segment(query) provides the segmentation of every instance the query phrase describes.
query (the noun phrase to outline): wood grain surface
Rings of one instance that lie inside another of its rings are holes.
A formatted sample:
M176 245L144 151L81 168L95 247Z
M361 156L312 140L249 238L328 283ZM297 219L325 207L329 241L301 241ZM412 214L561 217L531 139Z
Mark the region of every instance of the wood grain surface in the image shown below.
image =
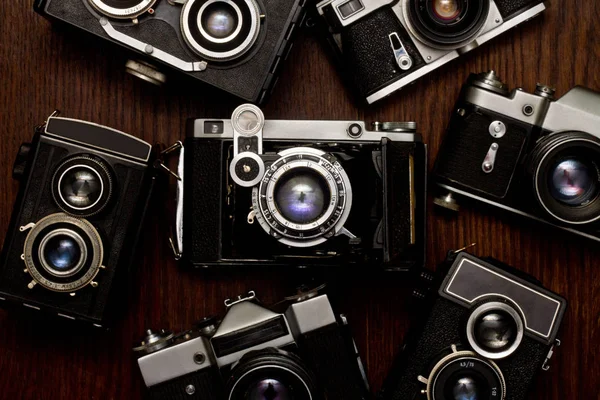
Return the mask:
M171 143L184 137L184 121L190 117L228 117L239 101L207 86L156 88L125 73L126 52L53 25L33 12L30 0L18 0L3 8L0 30L0 235L3 240L19 185L11 179L12 164L20 143L31 139L33 128L57 108L67 117L88 120L128 132L150 142ZM147 327L183 330L202 317L224 312L223 300L253 289L266 304L278 302L287 293L280 276L249 271L240 275L224 272L207 275L178 268L166 243L166 225L160 207L149 219L137 265L137 280L130 285L126 315L111 334L77 335L56 323L43 324L0 310L0 399L141 399L145 389L131 350ZM361 108L354 104L319 41L306 31L299 35L275 92L264 111L267 118L290 119L353 119L369 121L416 121L430 151L429 166L433 165L449 116L462 84L469 73L495 69L508 85L532 91L537 81L555 85L559 96L576 84L600 90L600 27L600 3L594 0L553 1L545 15L514 29L477 50L419 80L416 84L373 106ZM465 209L455 218L437 212L429 199L427 267L432 268L443 259L447 251L475 241L474 254L494 256L533 275L570 301L561 336L562 344L552 360L550 370L539 375L531 399L597 399L600 386L600 245L572 236L566 236L538 224L482 209ZM411 292L402 275L368 279L348 279L337 292L338 311L347 314L368 372L373 392L379 389L409 327L406 295ZM348 277L341 271L339 282Z

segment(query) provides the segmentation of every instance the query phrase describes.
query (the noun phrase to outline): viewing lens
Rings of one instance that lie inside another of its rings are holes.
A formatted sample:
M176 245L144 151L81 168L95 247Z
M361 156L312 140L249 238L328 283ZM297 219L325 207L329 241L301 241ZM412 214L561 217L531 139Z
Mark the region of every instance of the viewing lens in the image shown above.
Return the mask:
M203 29L210 35L215 38L222 39L231 35L236 29L238 25L238 18L234 8L222 1L218 1L207 6L201 17Z
M587 163L575 158L561 160L556 163L548 176L551 196L558 201L570 206L581 206L585 205L593 199L597 193L597 186L598 178L594 168Z
M435 16L440 22L444 23L455 20L460 14L462 10L459 5L458 0L434 0L433 11Z
M313 171L309 169L299 168L287 174L283 175L274 190L275 196L275 201L278 209L285 218L292 222L299 224L307 224L315 221L319 219L326 209L330 198L328 186L324 178Z
M504 311L500 310L492 310L480 316L476 321L474 327L474 336L478 343L484 350L492 352L500 352L509 348L516 341L518 329L517 325L513 317Z
M289 388L279 381L275 379L264 379L257 382L253 385L250 388L245 399L250 400L293 400L294 398L291 394Z
M62 234L63 235L57 235L49 239L45 246L43 254L46 261L50 267L60 272L65 272L75 267L79 262L82 255L81 250L77 242L70 236Z
M102 184L101 179L97 173L91 168L83 166L78 166L67 171L60 181L60 193L65 202L70 206L76 208L88 208L95 204L101 196L102 188Z

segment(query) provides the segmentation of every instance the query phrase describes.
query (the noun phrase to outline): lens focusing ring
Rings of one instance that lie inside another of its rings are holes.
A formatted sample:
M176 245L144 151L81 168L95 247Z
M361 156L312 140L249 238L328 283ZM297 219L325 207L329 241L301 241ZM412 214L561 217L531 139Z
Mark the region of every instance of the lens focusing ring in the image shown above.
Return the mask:
M101 269L104 255L101 237L91 223L84 219L76 218L64 213L56 213L44 217L33 226L26 237L22 257L25 263L27 271L37 284L51 291L72 293L91 283ZM85 257L82 264L62 275L57 274L47 270L47 266L40 261L40 246L44 239L55 232L61 233L67 230L74 232L83 243L82 250L82 257L85 252Z
M318 390L313 376L298 356L275 348L268 348L263 350L253 351L244 355L233 369L230 375L226 390L226 398L230 400L242 400L248 398L248 394L253 392L263 382L274 382L292 398L311 400L317 398ZM266 387L265 390L274 390L274 387ZM282 393L271 393L272 397Z
M432 369L427 380L427 400L445 400L443 389L446 383L443 378L450 376L452 369L460 369L465 365L481 373L489 380L493 380L491 387L497 387L498 389L490 399L495 400L504 400L506 396L506 383L500 368L491 360L485 360L472 351L456 351L442 358Z
M188 0L183 7L181 18L181 27L184 38L189 47L202 57L208 60L220 62L232 61L247 53L252 47L258 38L260 32L261 16L260 8L256 0ZM209 5L222 3L227 7L231 7L235 12L237 26L231 34L224 38L219 38L211 35L202 25L203 13L207 12Z
M516 351L522 341L524 334L524 325L521 317L517 311L512 307L505 303L495 301L493 302L483 303L474 309L467 322L466 330L468 342L475 352L484 357L491 359L501 359L507 357ZM516 327L516 335L513 341L506 350L495 352L486 350L479 342L475 332L476 326L480 318L491 312L497 310L509 316L514 320Z
M536 145L529 159L527 170L532 180L535 196L541 209L556 221L570 225L583 225L593 223L600 220L600 166L596 162L600 157L600 141L595 137L584 132L571 131L555 132L540 140ZM594 176L596 188L595 196L585 204L578 206L567 205L554 198L548 184L548 175L558 159L578 158L582 155L589 159Z
M88 0L91 5L99 12L109 17L117 19L132 19L146 12L155 4L156 0L128 0L122 5L113 4L114 0Z
M279 153L280 158L272 163L266 172L259 185L253 189L252 200L253 208L256 212L256 218L265 231L273 236L283 243L295 247L309 247L325 242L329 237L342 228L349 214L352 202L352 190L348 176L334 156L317 149L299 147L286 150ZM287 219L279 209L276 200L275 190L280 179L285 175L303 168L309 168L313 172L320 175L327 184L329 202L327 208L316 221L304 224L295 223Z

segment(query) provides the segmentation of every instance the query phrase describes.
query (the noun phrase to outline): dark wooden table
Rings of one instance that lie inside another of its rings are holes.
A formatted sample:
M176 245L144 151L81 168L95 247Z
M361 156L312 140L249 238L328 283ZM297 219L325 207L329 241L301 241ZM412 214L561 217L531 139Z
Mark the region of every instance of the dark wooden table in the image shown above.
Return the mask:
M33 128L57 107L65 116L98 122L135 135L150 142L170 143L184 137L184 121L189 117L228 117L238 101L210 88L154 87L124 73L126 53L108 46L100 47L85 36L53 27L31 9L31 1L23 0L4 6L0 30L0 177L0 240L4 237L18 186L10 177L13 160L20 143L31 139ZM145 390L130 348L139 340L146 327L169 327L175 330L185 329L205 315L223 313L223 299L254 289L266 304L278 302L286 293L280 277L258 273L202 275L178 268L167 245L162 215L151 215L138 262L138 278L131 286L126 317L110 335L74 336L53 324L43 325L0 310L0 399L138 399ZM512 86L533 90L537 81L555 84L559 96L578 83L600 91L600 27L600 4L595 0L552 1L546 15L523 25L370 108L358 108L354 105L319 42L306 32L299 37L272 99L263 111L268 118L307 119L349 119L391 121L415 120L429 147L431 167L453 104L468 73L494 69ZM540 374L532 399L597 399L600 386L600 251L598 244L575 237L565 236L538 224L485 211L465 209L454 219L435 212L430 198L428 222L428 267L432 268L445 257L446 251L477 241L474 254L494 256L539 278L546 286L566 297L571 302L560 336L563 344L553 358L549 372ZM363 281L351 279L341 293L339 311L348 315L374 391L379 389L408 329L408 312L404 299L409 290L402 276Z

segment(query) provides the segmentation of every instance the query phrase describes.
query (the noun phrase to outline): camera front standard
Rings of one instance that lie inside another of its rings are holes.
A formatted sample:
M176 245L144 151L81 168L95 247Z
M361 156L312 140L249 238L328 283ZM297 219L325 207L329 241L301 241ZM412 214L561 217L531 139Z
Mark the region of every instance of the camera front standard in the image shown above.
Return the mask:
M393 270L407 270L424 264L426 149L415 129L415 123L375 123L372 130L367 129L363 121L307 121L265 120L261 110L249 103L236 108L230 120L200 119L190 121L188 136L185 142L179 187L179 210L176 225L178 253L194 266L326 266L358 264Z

